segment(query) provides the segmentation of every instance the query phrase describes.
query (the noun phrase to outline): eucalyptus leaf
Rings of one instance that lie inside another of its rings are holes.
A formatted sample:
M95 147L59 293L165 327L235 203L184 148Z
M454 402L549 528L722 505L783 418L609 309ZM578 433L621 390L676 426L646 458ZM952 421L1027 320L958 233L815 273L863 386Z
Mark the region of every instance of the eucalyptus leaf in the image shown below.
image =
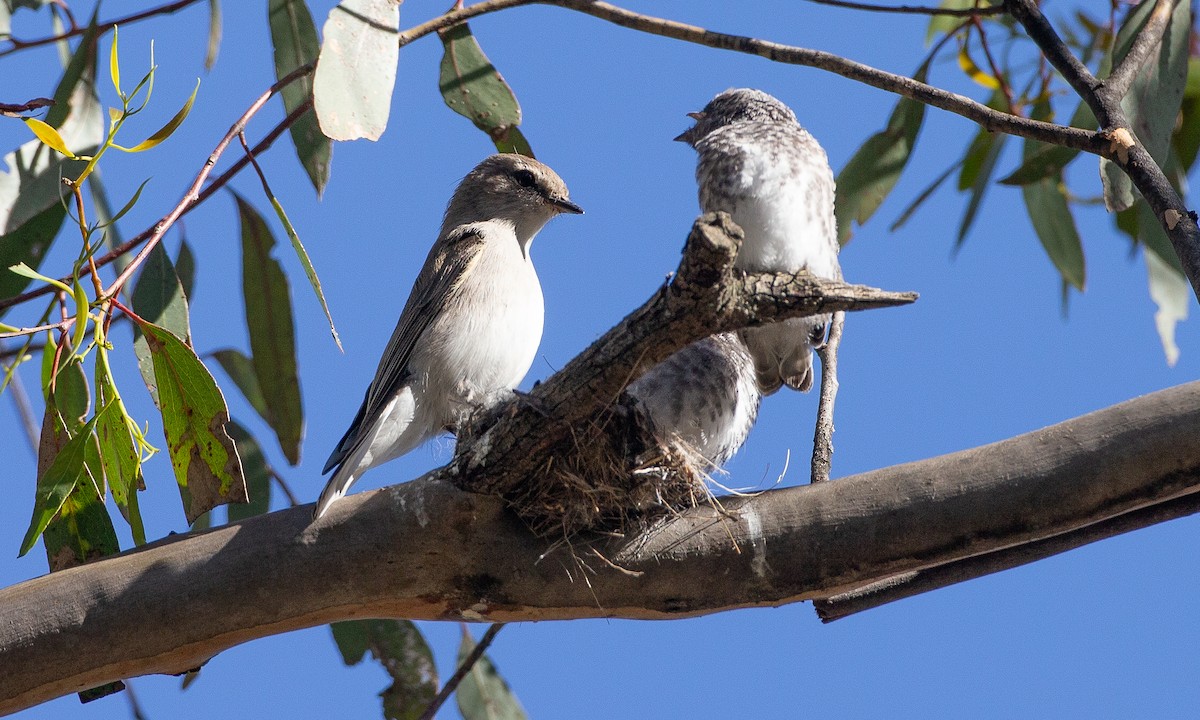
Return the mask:
M145 322L139 324L151 352L165 437L189 524L206 511L229 502L248 502L245 479L235 446L225 427L229 420L228 409L217 385L197 356L185 342L164 328Z
M466 22L438 32L443 44L443 55L440 66L439 89L446 104L457 113L469 119L478 128L488 134L500 152L513 152L529 148L520 133L512 134L521 121L521 109L511 88L488 59Z
M133 291L132 301L134 311L144 320L167 329L190 344L189 308L182 284L162 244L158 242L146 258ZM156 374L152 354L145 338L140 331L135 332L134 348L139 370L155 404L159 404Z
M313 19L305 0L270 0L268 10L276 76L279 80L299 67L317 61L320 47ZM299 159L320 197L329 179L332 148L332 141L322 133L315 113L309 112L300 117L289 129ZM281 92L286 111L291 113L311 96L313 91L313 76L309 75L298 79L283 88Z
M835 207L840 243L845 246L852 234L852 222L862 225L871 217L894 187L909 159L923 120L925 107L922 103L903 97L896 106L885 129L868 138L837 176ZM923 82L929 67L927 63L918 69L913 79Z
M247 504L236 503L228 505L228 522L235 522L269 512L271 491L271 477L265 457L260 445L247 430L235 421L230 420L226 428L236 445L245 476L249 500Z
M378 139L386 127L389 114L398 58L399 1L394 0L344 0L331 10L323 29L324 38L315 75L313 91L316 114L323 134L335 140Z
M463 679L456 692L456 702L464 720L527 720L528 716L508 684L500 675L496 667L485 653L474 665ZM460 665L475 647L475 642L464 628L458 656L458 661Z
M1189 307L1193 297L1190 285L1185 276L1174 267L1160 259L1156 253L1146 250L1144 254L1148 272L1149 293L1157 308L1154 317L1156 329L1160 339L1168 366L1174 366L1178 359L1180 351L1176 342L1176 328L1179 322L1187 319Z
M265 419L275 432L285 456L292 465L299 463L300 445L303 434L303 412L297 367L294 331L289 284L281 266L271 255L276 242L261 215L240 196L235 195L241 228L245 314L250 336L251 359L266 408Z
M406 620L374 619L333 623L331 629L345 664L354 665L360 662L368 652L379 662L393 679L393 683L381 693L385 718L389 720L417 720L437 694L438 680L431 650L416 625Z

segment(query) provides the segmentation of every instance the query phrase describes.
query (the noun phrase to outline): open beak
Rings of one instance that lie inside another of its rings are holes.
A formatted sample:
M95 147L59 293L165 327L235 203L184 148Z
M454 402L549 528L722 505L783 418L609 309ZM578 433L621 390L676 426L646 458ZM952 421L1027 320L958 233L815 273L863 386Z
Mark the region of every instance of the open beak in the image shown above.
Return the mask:
M578 205L566 198L554 198L551 202L559 211L572 214L584 214L584 210Z
M695 125L674 138L673 140L677 142L684 142L690 144L693 142L693 137L695 129ZM704 118L704 112L690 112L685 115L698 122Z

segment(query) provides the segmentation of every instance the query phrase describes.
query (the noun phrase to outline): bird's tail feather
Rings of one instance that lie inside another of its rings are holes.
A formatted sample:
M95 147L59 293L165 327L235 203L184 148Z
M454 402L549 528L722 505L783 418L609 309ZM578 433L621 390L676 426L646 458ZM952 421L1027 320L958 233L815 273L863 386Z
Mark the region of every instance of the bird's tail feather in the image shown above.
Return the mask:
M329 508L335 502L344 496L350 487L357 479L360 472L358 458L352 456L348 461L341 465L330 479L324 488L317 502L314 512L314 520L319 519Z

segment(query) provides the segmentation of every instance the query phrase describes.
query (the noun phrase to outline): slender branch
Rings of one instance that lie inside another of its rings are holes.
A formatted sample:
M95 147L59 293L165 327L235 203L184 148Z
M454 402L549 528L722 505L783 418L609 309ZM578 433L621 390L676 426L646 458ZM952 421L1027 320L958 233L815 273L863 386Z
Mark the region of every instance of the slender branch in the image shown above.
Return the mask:
M811 466L811 482L822 482L830 479L833 449L834 415L834 407L839 385L837 376L838 368L837 358L843 334L845 318L845 312L838 312L833 315L827 342L818 352L821 361L822 371L818 411L814 436L814 442Z
M458 687L467 674L484 654L500 630L504 627L505 623L493 623L487 630L469 654L458 667L455 672L447 681L419 718L419 720L433 720L437 712L449 697ZM463 633L467 632L464 624Z
M984 7L960 8L952 8L921 6L889 6L855 2L847 0L806 0L811 3L830 6L872 12L877 12L899 14L913 14L935 16L968 17L980 17L997 15L1005 13L1004 7L999 5Z
M1045 57L1089 106L1098 120L1102 129L1113 125L1108 107L1097 98L1096 91L1100 83L1091 72L1069 49L1033 0L1005 0L1005 7L1010 15L1023 25L1028 35L1041 50Z
M0 340L33 335L43 331L56 330L63 330L73 325L76 319L73 315L58 322L45 324L33 327L23 328L10 332L0 332ZM56 290L56 288L51 287L51 290Z
M1103 86L1098 90L1098 94L1110 101L1120 102L1128 92L1134 80L1153 52L1159 48L1173 12L1176 0L1158 0L1146 23L1135 39L1124 58L1103 82Z
M212 195L248 164L248 158L243 156L227 170L216 178L192 198L190 192L169 215L161 219L149 228L119 245L95 260L97 268L112 263L157 234L161 238L167 229L159 227L173 215L177 218L189 212ZM310 96L272 129L250 152L256 156L270 148L274 141L312 107L312 101ZM0 309L4 309L52 292L54 287L47 285L12 297L0 299ZM202 183L237 129L237 124L230 128L233 135L228 135L209 158L197 178L197 182ZM276 92L286 85L311 72L314 66L307 65L299 68L275 83L265 96ZM71 282L71 276L59 279L64 282ZM247 111L240 122L254 113ZM261 108L262 97L255 104ZM198 183L193 183L193 190Z
M125 25L155 16L174 13L200 1L201 0L179 0L175 2L122 17L97 23L97 27L101 33L106 32L114 26ZM6 38L13 46L0 51L1 57L29 48L46 45L83 34L87 28L73 24L72 28L58 35L40 38L35 40L23 41L12 37Z

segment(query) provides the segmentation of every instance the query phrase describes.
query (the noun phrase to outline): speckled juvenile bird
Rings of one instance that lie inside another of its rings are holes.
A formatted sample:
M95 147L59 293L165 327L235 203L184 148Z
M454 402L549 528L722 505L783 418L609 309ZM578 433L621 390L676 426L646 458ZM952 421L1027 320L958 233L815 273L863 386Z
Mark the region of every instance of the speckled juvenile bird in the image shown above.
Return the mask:
M701 208L704 212L726 211L744 231L745 237L735 265L747 271L795 272L805 268L818 278L841 279L834 202L834 178L825 153L816 140L800 126L792 110L770 94L751 89L729 89L715 96L700 112L689 114L697 123L675 139L692 145L699 154L696 174ZM830 315L794 319L741 332L754 361L758 380L764 394L774 393L783 384L803 392L812 388L814 376L811 351L823 343Z
M658 431L669 434L689 444L715 469L730 459L743 444L756 419L761 397L756 381L753 362L743 340L735 333L722 333L693 343L654 367L630 386L629 394L638 400Z
M325 465L324 472L337 468L317 502L315 517L321 517L364 471L404 454L443 431L453 430L468 412L504 399L519 384L531 365L541 338L544 312L542 291L529 255L530 243L545 223L560 213L583 213L582 209L570 200L567 187L554 171L534 159L512 154L496 154L484 160L463 179L451 198L438 236L418 276L357 415Z

